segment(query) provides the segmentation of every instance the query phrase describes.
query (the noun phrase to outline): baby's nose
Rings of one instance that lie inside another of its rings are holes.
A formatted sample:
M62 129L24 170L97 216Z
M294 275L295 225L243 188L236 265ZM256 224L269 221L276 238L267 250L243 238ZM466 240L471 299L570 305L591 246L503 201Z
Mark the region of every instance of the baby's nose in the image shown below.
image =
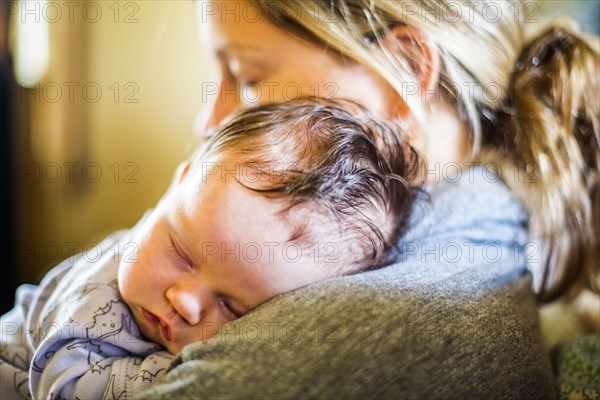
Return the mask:
M171 303L174 309L185 321L191 325L196 325L202 320L202 307L199 295L186 290L174 287L167 290L167 297Z

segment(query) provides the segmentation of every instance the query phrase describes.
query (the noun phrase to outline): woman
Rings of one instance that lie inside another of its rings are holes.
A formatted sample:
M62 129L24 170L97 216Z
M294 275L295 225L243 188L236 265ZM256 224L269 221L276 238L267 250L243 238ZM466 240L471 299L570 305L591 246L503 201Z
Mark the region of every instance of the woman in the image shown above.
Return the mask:
M596 242L600 237L599 142L600 108L598 100L598 55L584 40L562 28L552 29L526 44L523 31L527 8L518 2L400 1L331 0L295 1L201 1L198 6L201 39L216 65L214 82L204 86L204 95L211 95L211 104L204 106L195 126L201 136L239 107L302 95L331 95L359 100L377 116L398 120L411 133L412 141L428 161L427 180L438 185L449 165L465 170L474 163L493 165L529 213L530 238L543 244L538 263L531 263L535 289L540 299L546 302L564 295L573 300L580 294L599 291L598 274L599 256ZM189 393L173 383L177 377L202 383L204 377L188 371L184 362L171 372L171 382L152 394ZM219 344L202 344L181 359L208 363L205 372L219 368L219 358L212 365L202 358ZM598 320L587 316L584 320L589 330L599 330ZM221 382L232 386L226 397L240 393L233 380ZM460 215L467 221L475 209ZM320 397L324 392L313 392L308 395ZM289 350L301 357L296 347ZM460 364L450 374L460 371Z

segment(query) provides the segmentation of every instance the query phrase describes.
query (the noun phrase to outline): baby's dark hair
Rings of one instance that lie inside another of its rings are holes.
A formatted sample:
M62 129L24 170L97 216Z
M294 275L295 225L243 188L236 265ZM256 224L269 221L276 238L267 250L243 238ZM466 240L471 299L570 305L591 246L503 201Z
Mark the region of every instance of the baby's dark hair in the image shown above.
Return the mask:
M401 129L393 123L369 117L366 110L354 101L304 97L282 102L268 104L242 110L216 129L199 151L193 163L202 163L216 155L232 156L238 165L234 169L259 178L237 182L270 198L284 199L286 205L281 212L283 216L300 205L326 218L328 239L336 236L346 258L337 267L336 274L346 275L386 265L393 261L396 243L406 229L414 200L419 190L415 183L420 171L421 158L411 146L403 142ZM320 228L306 219L290 240L299 242Z

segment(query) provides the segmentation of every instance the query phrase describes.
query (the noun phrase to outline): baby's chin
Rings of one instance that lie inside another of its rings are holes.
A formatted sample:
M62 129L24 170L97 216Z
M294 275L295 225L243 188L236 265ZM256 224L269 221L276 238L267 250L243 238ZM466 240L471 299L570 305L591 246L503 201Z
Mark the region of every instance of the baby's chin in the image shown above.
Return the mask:
M170 353L175 354L179 353L182 349L191 344L204 342L210 339L215 333L208 335L201 338L196 338L192 340L185 340L174 342L168 342L160 338L162 340L156 342L168 350Z
M150 338L146 338L160 345L164 348L169 352L175 355L179 353L182 349L190 343L184 343L184 344L172 342L166 342L161 339L159 340L155 340Z
M175 355L179 353L186 345L181 345L172 343L168 343L170 344L164 348L166 348L166 350Z
M159 344L164 347L170 352L174 354L179 353L182 349L191 344L204 342L210 339L213 335L197 339L193 340L185 340L181 342L169 342L161 341Z

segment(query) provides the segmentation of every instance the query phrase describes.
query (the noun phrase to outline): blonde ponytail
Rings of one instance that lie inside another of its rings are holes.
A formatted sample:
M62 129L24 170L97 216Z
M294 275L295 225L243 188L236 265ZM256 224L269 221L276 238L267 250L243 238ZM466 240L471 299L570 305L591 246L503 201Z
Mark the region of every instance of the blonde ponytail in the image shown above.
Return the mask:
M589 290L597 294L600 290L600 131L600 55L578 35L562 27L553 27L543 33L524 48L513 73L504 105L496 111L500 129L495 125L493 134L485 135L490 144L522 172L523 179L505 179L529 208L532 239L541 240L543 255L536 285L541 300L550 301L566 293L571 296L582 290Z

